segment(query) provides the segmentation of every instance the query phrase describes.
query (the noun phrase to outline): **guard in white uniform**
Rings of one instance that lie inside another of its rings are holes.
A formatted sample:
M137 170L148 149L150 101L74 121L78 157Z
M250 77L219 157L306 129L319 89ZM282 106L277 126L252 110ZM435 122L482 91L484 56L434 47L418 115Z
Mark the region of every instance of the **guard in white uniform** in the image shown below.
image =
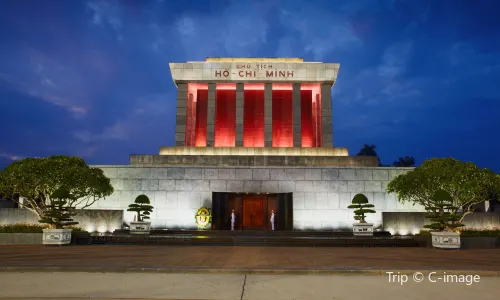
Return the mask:
M274 210L271 211L271 216L270 220L272 227L272 231L276 230L275 229L275 225L274 227L275 223L274 224L275 220L275 217Z
M231 231L234 231L235 223L235 214L234 209L232 209L231 216Z

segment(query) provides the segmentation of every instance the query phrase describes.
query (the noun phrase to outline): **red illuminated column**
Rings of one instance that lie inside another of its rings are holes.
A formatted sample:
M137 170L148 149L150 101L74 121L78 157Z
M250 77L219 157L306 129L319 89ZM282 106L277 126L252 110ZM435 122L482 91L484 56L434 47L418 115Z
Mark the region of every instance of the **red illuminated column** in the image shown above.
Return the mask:
M302 147L302 137L301 130L302 132L301 119L302 112L301 107L301 83L293 83L293 93L292 95L293 107L292 111L293 115L293 147Z
M244 140L243 142L244 136L244 84L242 83L237 83L236 86L236 134L235 132L236 147L242 147L244 144Z

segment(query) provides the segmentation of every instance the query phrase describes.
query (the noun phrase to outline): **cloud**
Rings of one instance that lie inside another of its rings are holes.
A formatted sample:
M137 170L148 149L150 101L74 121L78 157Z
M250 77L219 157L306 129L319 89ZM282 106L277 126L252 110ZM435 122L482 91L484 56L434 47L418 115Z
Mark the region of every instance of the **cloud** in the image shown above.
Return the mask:
M108 26L113 29L117 36L118 40L123 40L122 29L122 22L120 16L121 10L118 2L114 1L88 1L87 4L87 8L92 14L92 24L100 26Z
M152 123L152 119L156 117L163 116L169 110L166 101L169 95L167 94L150 94L152 95L142 96L137 99L135 108L131 110L129 114L110 125L105 127L99 132L91 132L87 130L78 131L73 133L73 137L83 142L87 143L103 141L128 141L139 135L144 133L144 127Z
M51 49L50 54L31 47L24 48L11 55L10 62L3 65L0 71L0 82L22 94L30 96L62 108L68 112L75 118L80 119L87 116L95 101L100 101L99 97L109 84L115 74L115 68L112 57L97 48L79 44L75 45L61 43L55 48Z
M7 83L13 88L19 92L33 97L38 98L44 101L62 108L74 114L74 116L78 118L84 115L88 112L88 109L82 106L74 105L69 100L55 95L50 94L54 91L50 91L51 87L47 87L47 84L43 84L47 79L40 78L42 79L38 83L32 82L25 82L19 79L15 79L13 74L8 74L0 73L0 79Z
M379 139L400 134L411 117L412 108L422 105L421 99L423 88L429 79L412 77L408 69L413 56L413 41L403 41L389 45L382 53L378 64L361 70L352 80L341 81L342 90L335 95L335 102L344 107L344 113L334 116L337 132L349 136L356 132L356 139Z
M296 51L310 53L315 60L321 60L327 55L333 51L338 50L347 50L353 47L358 47L363 44L361 39L353 31L351 23L346 15L342 15L318 9L313 6L302 6L300 10L282 10L279 17L283 26L292 32L298 32L298 38L291 36L285 36L280 39L278 50L276 52L276 56L289 56L290 51ZM353 10L359 9L352 7Z
M355 97L342 97L339 99L345 103L360 103L376 105L396 99L400 100L419 97L423 94L417 85L426 79L406 77L407 68L413 54L413 43L409 41L392 44L386 48L382 56L379 64L374 67L367 68L360 71L353 81L347 85L357 92Z
M4 158L9 160L12 161L16 161L21 160L25 158L26 157L18 155L2 152L0 152L0 158Z
M107 127L100 133L94 134L88 131L82 131L76 132L72 135L77 139L87 143L89 142L106 141L114 140L117 141L126 141L130 138L129 134L130 128L127 124L122 121L118 121L112 125Z
M477 49L473 44L464 42L456 42L451 46L446 54L448 57L450 66L455 67L465 67L469 70L462 73L468 74L489 75L489 74L500 70L500 51L482 52Z
M321 60L327 55L336 50L346 50L363 45L362 41L354 31L348 16L320 10L311 5L305 5L296 9L283 9L283 5L274 1L266 2L229 1L229 5L211 14L200 14L190 12L182 13L171 23L165 24L152 17L148 26L153 38L150 44L153 51L162 53L173 46L166 41L172 40L177 41L175 47L179 54L188 60L201 60L208 56L257 56L263 47L272 46L277 39L275 51L266 55L283 56L294 56L306 54L310 54L317 60ZM281 24L280 28L285 30L275 30L273 25L277 20ZM365 9L366 3L358 6ZM352 7L352 11L356 11L358 7ZM277 19L270 16L277 14Z
M386 49L382 57L381 63L378 67L378 74L383 77L393 79L397 76L402 74L406 69L409 60L412 53L413 46L411 42L403 42L401 43L397 43L390 46Z
M258 9L256 6L247 2L235 2L230 3L221 13L197 15L183 14L173 24L173 32L163 29L165 34L172 33L170 38L178 42L184 56L189 60L196 59L202 59L208 56L220 56L224 55L233 56L254 56L261 45L266 43L267 39L268 22L265 18L266 12Z

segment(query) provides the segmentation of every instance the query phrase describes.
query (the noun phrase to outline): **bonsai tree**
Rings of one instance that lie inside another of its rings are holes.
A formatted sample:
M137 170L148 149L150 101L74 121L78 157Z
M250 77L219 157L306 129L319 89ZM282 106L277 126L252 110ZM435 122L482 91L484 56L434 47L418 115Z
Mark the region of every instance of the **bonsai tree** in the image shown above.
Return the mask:
M147 219L150 219L150 214L153 210L153 206L150 205L150 201L148 197L147 196L142 194L137 197L136 198L133 204L130 204L128 209L127 210L127 211L136 212L137 214L137 220L138 222L142 222Z
M428 206L424 208L429 212L428 218L432 219L432 223L428 225L424 225L424 228L430 229L436 231L453 231L457 228L465 226L459 222L461 215L457 212L459 208L456 205L449 193L443 190L440 190L436 192L428 203Z
M65 189L59 189L52 194L52 200L50 204L45 206L43 210L44 212L43 218L38 222L48 224L52 227L56 229L62 229L65 227L78 224L78 222L73 221L72 217L76 216L76 211L74 207L68 206L68 202L74 197Z
M0 174L0 193L34 213L40 221L49 224L51 228L67 225L66 221L73 214L75 209L84 209L92 205L97 201L111 195L114 191L109 178L106 177L101 169L89 167L83 159L77 157L59 156L52 156L44 158L28 158L9 164ZM25 200L21 203L20 198Z
M430 210L431 214L435 211L450 213L450 216L458 216L457 224L461 224L466 216L474 211L475 206L486 201L490 201L495 193L500 192L500 175L496 174L490 170L486 169L481 169L472 163L459 161L452 158L433 158L425 161L422 165L412 170L393 179L388 185L386 191L389 193L396 193L399 201L403 203L408 202L421 205L427 210ZM447 192L451 199L443 200L444 195L441 191Z
M352 200L352 204L347 207L350 209L355 209L354 212L355 216L355 220L357 220L361 223L366 223L365 218L366 218L365 214L370 213L375 213L375 210L371 209L375 206L373 204L369 204L369 202L366 196L362 194L356 194Z

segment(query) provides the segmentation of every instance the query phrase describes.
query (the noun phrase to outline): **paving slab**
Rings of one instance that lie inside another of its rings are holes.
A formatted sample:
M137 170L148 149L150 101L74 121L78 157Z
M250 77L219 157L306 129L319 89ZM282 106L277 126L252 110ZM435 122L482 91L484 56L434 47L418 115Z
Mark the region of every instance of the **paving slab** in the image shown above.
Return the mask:
M425 299L474 299L489 300L498 299L499 277L482 278L471 284L464 282L448 282L440 281L435 278L433 282L427 280L416 282L410 279L403 283L396 280L390 281L388 276L322 276L277 275L191 274L153 274L109 273L96 274L90 273L10 273L0 273L0 299L21 299L25 300L68 299L76 300L83 299L157 299L172 300L176 299L221 300L231 299L260 300L265 299L284 300L339 299L348 300L369 299L373 300L398 299L418 300Z
M44 269L50 271L79 271L103 271L156 272L193 272L197 271L212 272L231 271L236 272L307 272L311 273L389 270L470 270L500 272L500 249L444 250L421 248L309 248L277 247L241 247L215 246L211 247L181 246L117 246L104 245L59 247L38 245L5 245L0 247L0 269L6 271L14 271L19 268L29 270Z

